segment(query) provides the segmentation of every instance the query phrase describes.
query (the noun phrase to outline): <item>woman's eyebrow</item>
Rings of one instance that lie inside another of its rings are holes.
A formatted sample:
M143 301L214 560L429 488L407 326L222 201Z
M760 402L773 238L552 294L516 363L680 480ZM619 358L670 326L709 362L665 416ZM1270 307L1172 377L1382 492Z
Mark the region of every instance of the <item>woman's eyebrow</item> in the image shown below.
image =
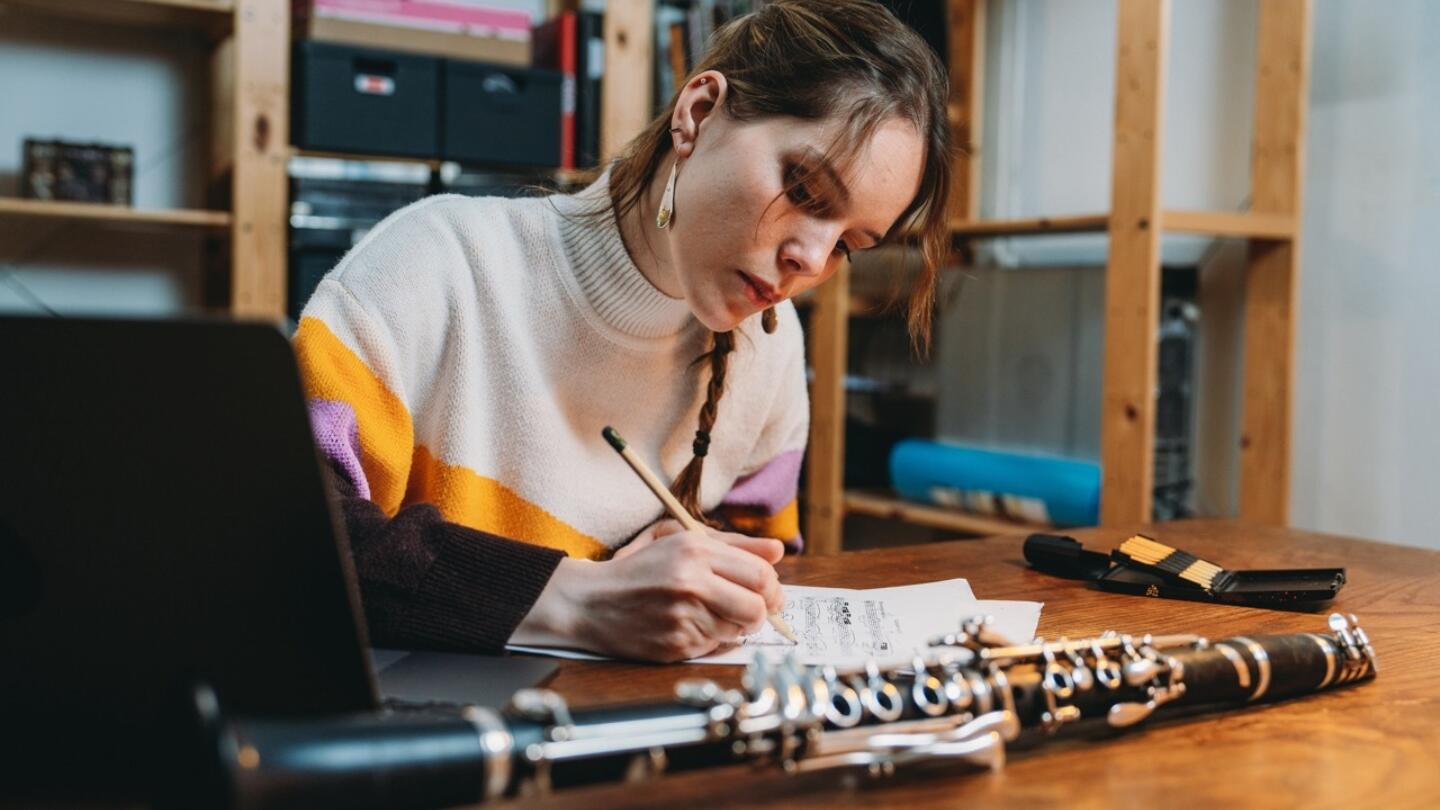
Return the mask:
M850 198L848 187L835 167L828 157L811 147L806 147L803 151L804 157L813 164L813 170L824 175L843 203L848 205ZM861 231L876 244L883 242L885 236L870 229Z
M835 190L841 201L848 204L850 200L848 187L828 157L811 147L807 147L804 151L804 155L808 161L813 163L814 170L824 175L828 181Z

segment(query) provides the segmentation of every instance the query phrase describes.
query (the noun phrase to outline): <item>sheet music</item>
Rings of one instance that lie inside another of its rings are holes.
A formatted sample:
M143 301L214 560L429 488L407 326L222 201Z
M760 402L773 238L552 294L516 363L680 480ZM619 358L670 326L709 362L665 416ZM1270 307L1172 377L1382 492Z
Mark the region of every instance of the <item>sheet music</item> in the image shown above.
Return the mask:
M1033 639L1043 603L976 599L967 581L961 578L881 589L855 589L785 585L786 603L783 615L801 642L794 645L767 624L759 633L742 637L738 645L694 660L690 663L747 664L759 650L778 657L794 651L802 664L848 666L859 664L872 657L883 664L909 661L934 636L958 630L961 620L978 614L993 615L997 632L1018 643ZM512 651L590 660L605 660L603 656L571 649L537 645L513 644L506 647Z

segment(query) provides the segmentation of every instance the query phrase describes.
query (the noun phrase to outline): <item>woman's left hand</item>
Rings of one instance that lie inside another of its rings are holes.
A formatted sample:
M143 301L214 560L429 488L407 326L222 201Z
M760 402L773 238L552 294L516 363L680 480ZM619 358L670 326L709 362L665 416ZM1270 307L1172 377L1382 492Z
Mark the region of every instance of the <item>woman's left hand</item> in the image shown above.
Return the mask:
M782 542L772 538L754 537L738 533L722 531L706 527L706 531L712 538L744 551L754 554L772 565L777 563L784 557L784 546ZM613 559L622 559L652 544L669 535L684 531L683 526L676 520L667 518L659 521L648 527L613 555Z

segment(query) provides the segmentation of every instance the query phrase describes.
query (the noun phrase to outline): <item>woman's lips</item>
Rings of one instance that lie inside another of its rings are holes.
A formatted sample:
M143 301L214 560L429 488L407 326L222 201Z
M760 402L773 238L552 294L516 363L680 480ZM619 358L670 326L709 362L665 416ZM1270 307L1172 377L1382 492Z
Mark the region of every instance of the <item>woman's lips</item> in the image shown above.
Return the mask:
M742 285L745 291L746 297L756 306L762 308L773 306L779 299L773 288L769 284L742 271L737 271L742 281Z

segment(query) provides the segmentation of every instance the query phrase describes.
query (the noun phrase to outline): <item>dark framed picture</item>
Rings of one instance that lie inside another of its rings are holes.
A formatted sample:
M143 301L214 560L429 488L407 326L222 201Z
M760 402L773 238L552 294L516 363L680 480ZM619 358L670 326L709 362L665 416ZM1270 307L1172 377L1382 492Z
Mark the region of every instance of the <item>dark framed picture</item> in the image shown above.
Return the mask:
M74 143L56 140L25 139L24 146L21 196L30 199L103 203L129 206L133 204L133 173L134 155L132 147Z

